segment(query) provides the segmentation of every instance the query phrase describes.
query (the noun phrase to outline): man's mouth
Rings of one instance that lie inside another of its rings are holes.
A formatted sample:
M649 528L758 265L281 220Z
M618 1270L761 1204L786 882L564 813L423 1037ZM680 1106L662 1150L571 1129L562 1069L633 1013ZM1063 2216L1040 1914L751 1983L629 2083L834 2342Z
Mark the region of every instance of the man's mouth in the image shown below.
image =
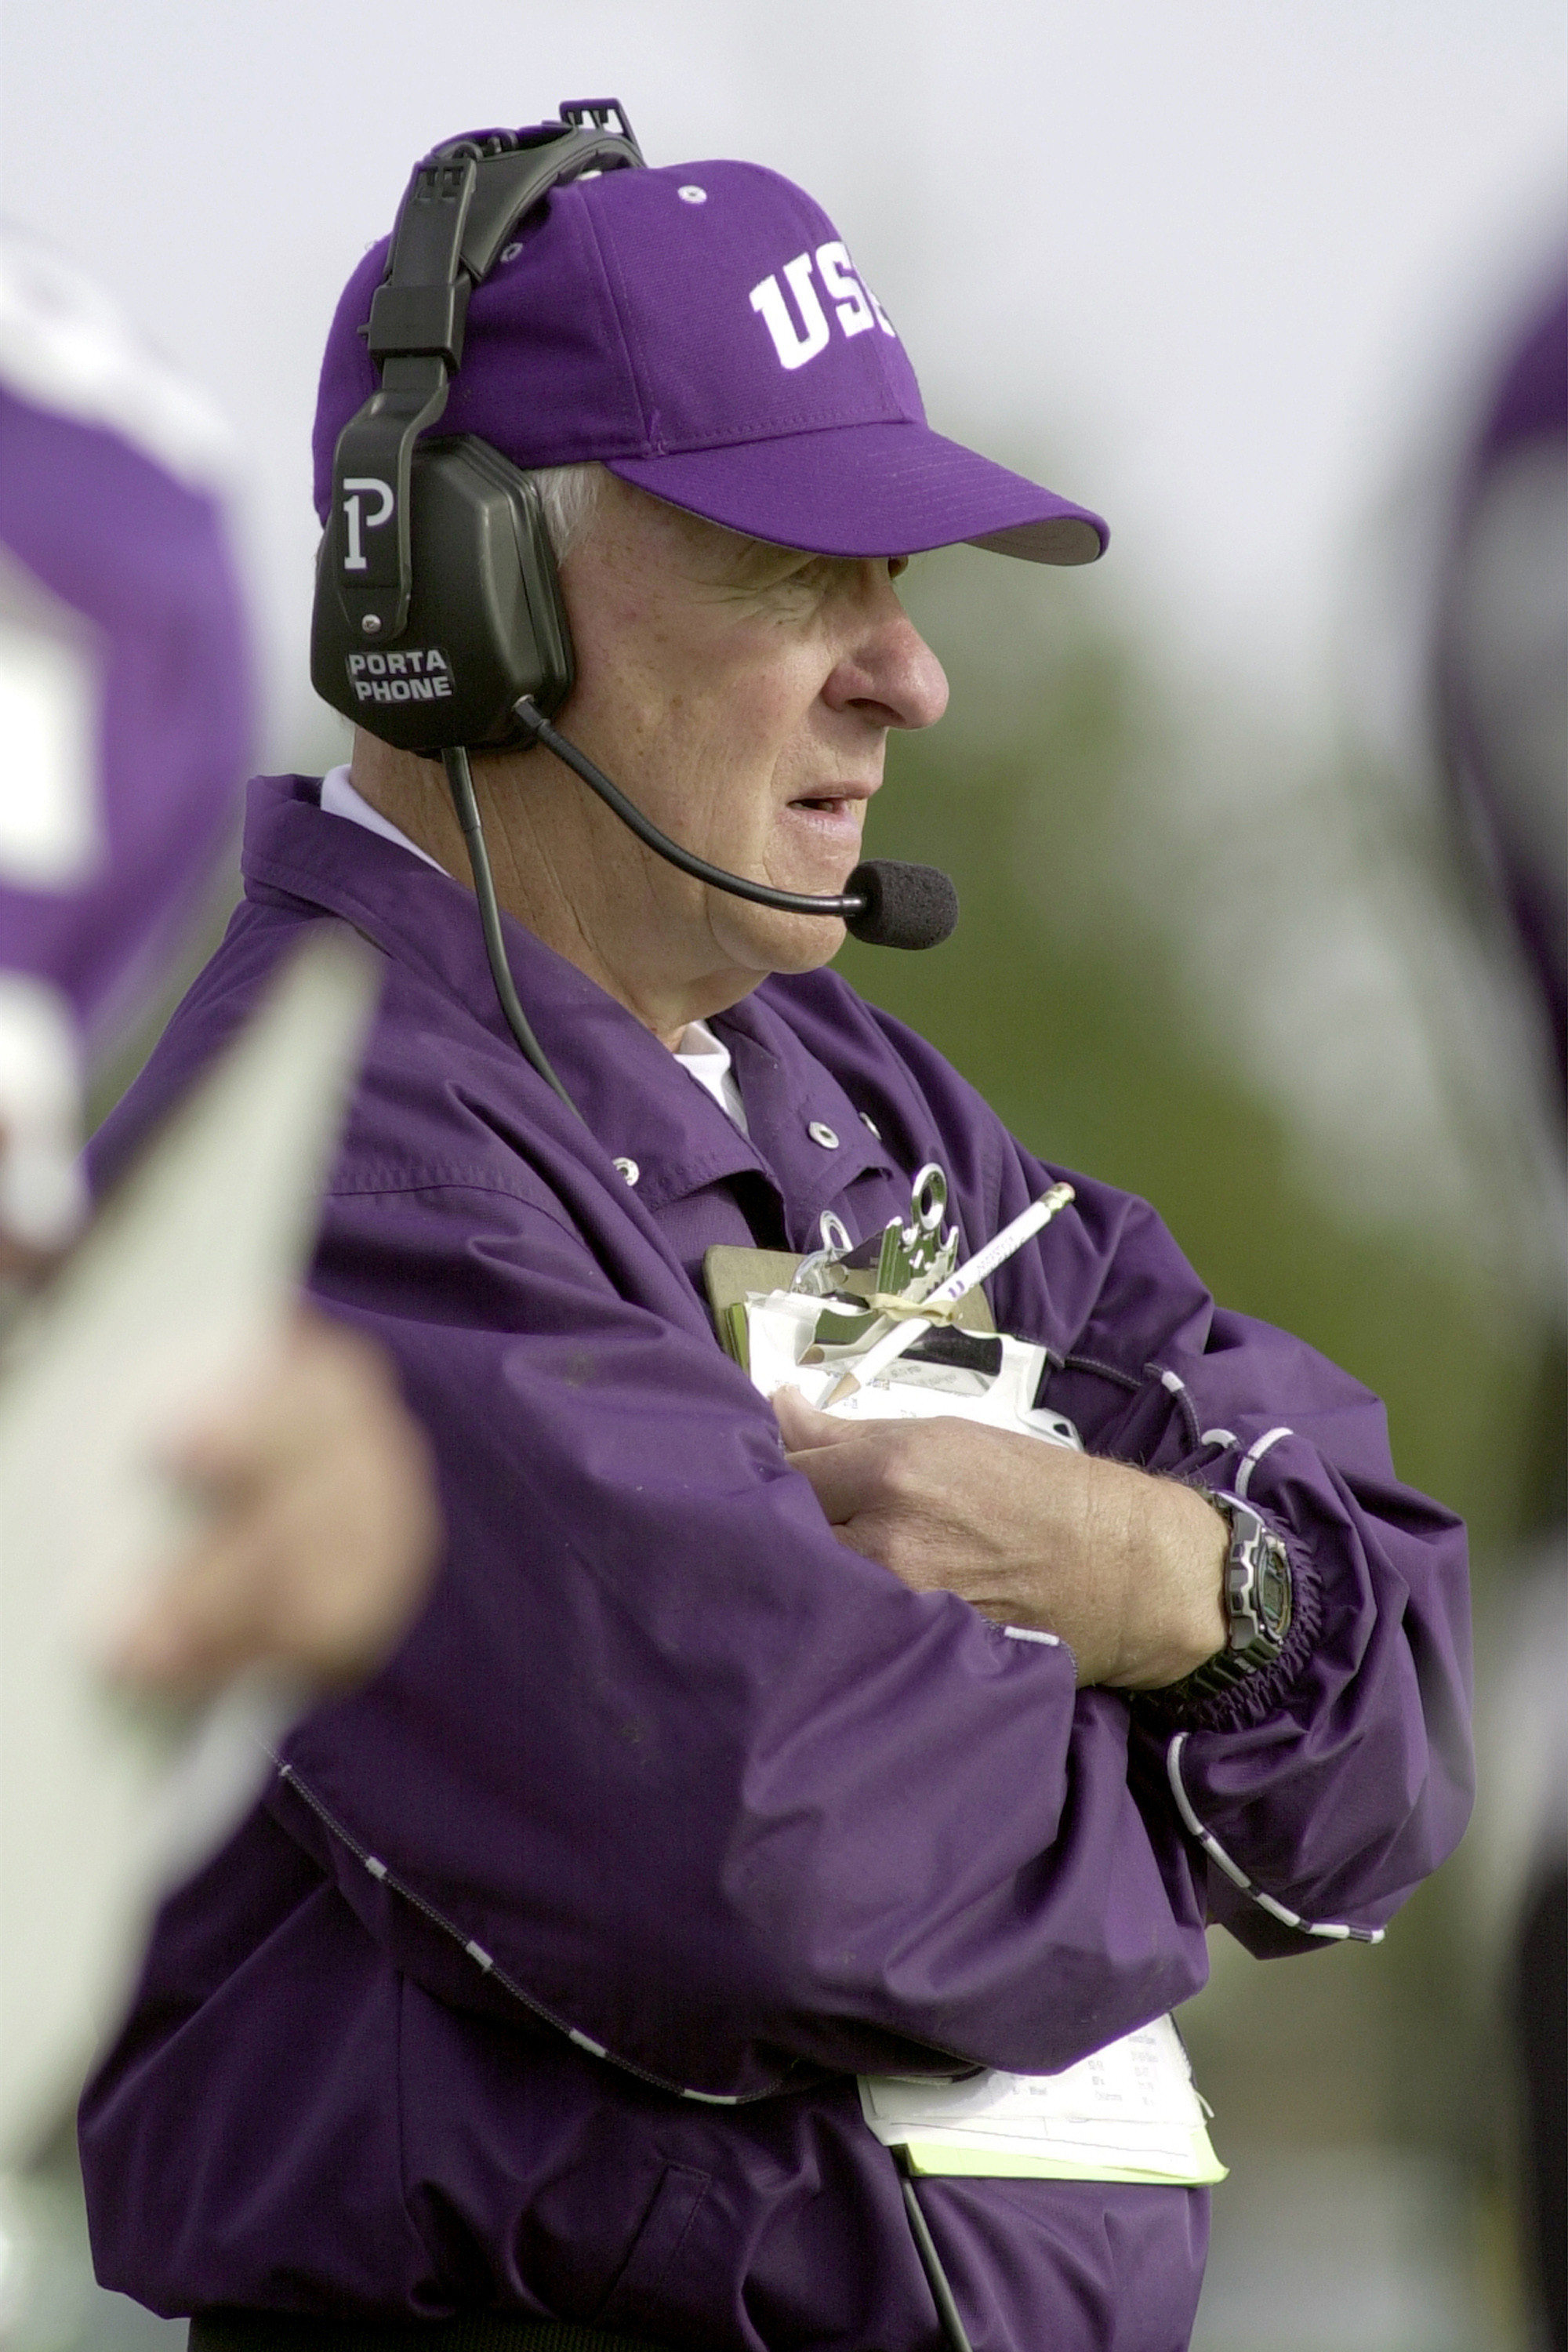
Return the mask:
M816 793L800 795L791 800L788 806L834 816L867 803L878 787L874 784L844 783L826 786Z

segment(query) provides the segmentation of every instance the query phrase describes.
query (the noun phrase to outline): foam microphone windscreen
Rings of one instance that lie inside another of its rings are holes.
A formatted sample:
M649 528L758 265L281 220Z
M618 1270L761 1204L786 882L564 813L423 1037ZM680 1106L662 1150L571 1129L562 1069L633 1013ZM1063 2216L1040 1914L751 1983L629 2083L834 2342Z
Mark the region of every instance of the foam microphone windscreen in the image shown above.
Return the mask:
M948 939L957 925L959 911L958 896L949 876L932 866L885 860L871 860L856 866L846 886L847 893L864 896L867 903L862 912L847 919L850 934L867 943L911 950L930 948Z

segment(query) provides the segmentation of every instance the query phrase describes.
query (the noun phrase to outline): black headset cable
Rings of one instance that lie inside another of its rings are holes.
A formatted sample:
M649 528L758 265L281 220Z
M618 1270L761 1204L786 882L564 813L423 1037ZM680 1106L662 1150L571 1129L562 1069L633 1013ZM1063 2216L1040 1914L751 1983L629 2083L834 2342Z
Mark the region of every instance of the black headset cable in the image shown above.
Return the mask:
M931 2290L948 2352L972 2352L971 2345L916 2191L912 2164L907 2147L892 2150L899 2175L910 2229Z
M490 971L500 1007L517 1044L532 1067L577 1119L583 1116L552 1068L523 1012L507 961L498 903L466 746L445 747L440 755L458 821L465 838Z

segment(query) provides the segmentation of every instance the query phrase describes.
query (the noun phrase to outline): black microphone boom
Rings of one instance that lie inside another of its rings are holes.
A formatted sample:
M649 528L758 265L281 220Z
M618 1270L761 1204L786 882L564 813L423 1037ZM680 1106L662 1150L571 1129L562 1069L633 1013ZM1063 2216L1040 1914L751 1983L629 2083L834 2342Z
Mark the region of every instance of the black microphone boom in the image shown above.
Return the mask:
M952 934L958 919L958 897L950 877L934 867L884 860L864 861L852 871L843 894L821 895L780 890L717 867L664 835L590 759L561 734L526 696L514 706L513 715L531 740L543 745L574 772L647 846L681 870L725 892L781 911L835 918L843 920L853 936L869 944L915 950L937 945Z

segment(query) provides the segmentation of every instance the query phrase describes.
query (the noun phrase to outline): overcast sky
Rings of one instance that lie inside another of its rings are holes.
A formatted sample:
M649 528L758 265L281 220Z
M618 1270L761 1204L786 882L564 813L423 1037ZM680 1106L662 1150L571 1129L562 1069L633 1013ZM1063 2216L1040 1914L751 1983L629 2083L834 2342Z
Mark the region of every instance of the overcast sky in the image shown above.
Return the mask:
M366 244L388 226L415 155L461 128L538 120L564 97L619 95L653 163L742 154L802 180L836 217L910 345L935 423L1051 469L1047 478L1109 515L1116 542L1089 593L1151 612L1194 656L1290 695L1320 677L1367 524L1417 437L1430 433L1563 230L1568 67L1560 0L797 0L788 8L702 0L6 0L0 28L0 201L112 286L144 329L212 392L242 436L255 580L273 691L273 749L300 734L311 551L308 436L320 347L338 289Z

